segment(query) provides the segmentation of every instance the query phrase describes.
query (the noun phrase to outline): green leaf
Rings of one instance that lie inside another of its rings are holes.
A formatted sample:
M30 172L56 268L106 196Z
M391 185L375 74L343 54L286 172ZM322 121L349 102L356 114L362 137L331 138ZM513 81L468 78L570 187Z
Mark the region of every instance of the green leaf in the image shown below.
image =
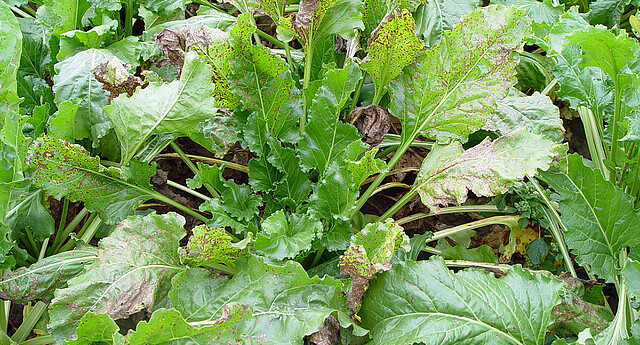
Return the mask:
M63 33L60 36L60 48L56 58L60 61L81 51L92 48L97 49L107 45L111 43L115 40L116 30L118 26L118 21L105 16L104 24L96 26L85 32L84 30L74 30Z
M83 28L82 19L90 6L89 2L85 0L43 0L37 11L36 22L52 29L51 35L58 37L63 33L69 31Z
M0 30L3 34L4 39L0 40L0 83L0 141L14 150L18 150L23 137L21 130L21 126L18 122L18 105L20 102L17 92L17 82L16 78L18 67L20 63L22 36L17 19L7 5L3 3L0 6ZM9 160L12 167L7 170L13 170L12 179L21 169L21 158L17 155L13 155L12 159ZM4 211L4 205L1 205L0 211ZM0 212L0 214L4 215L5 212ZM2 215L1 220L5 219Z
M373 148L367 151L366 151L363 157L356 161L352 160L348 160L349 169L352 175L352 179L354 186L358 186L362 185L365 180L370 176L375 174L382 173L387 167L386 163L383 160L375 158L375 157L378 152L378 148Z
M135 331L131 332L126 339L128 344L134 345L161 344L187 344L191 343L200 344L209 344L225 342L232 343L238 343L244 334L238 332L238 325L242 323L252 312L245 307L240 305L231 307L224 307L222 314L219 319L211 321L209 326L197 328L192 326L186 322L180 312L174 309L160 309L154 312L149 321L143 321L138 324Z
M441 252L442 258L448 260L459 260L480 262L487 263L493 263L498 264L499 260L492 248L485 244L475 248L469 249L468 250L465 246L459 245L442 249Z
M96 259L96 248L89 246L83 246L80 248L47 257L28 267L21 268L3 277L0 283L0 296L4 299L10 299L19 303L26 304L36 300L42 300L49 301L53 298L55 290L66 287L68 280L82 273L85 267L93 263Z
M413 62L417 54L424 48L424 44L415 34L416 26L413 18L410 12L406 10L401 10L396 8L388 13L376 29L372 32L372 36L369 40L368 53L360 64L360 69L367 72L372 77L376 90L381 90L393 79L399 75L406 66Z
M631 2L630 0L597 0L589 3L589 11L586 17L591 25L601 24L610 28L619 25L623 14Z
M280 21L283 26L294 32L301 42L306 52L310 46L332 34L336 34L346 38L354 37L354 29L364 30L361 13L362 3L356 0L301 0L298 12L293 20L289 17L285 17Z
M232 217L224 210L222 206L219 198L213 198L205 202L200 205L199 209L204 212L210 212L212 215L212 219L206 224L210 227L231 227L235 233L240 233L246 229L248 222L242 222L237 220Z
M363 326L371 330L372 344L408 344L418 342L426 344L523 344L540 345L544 343L547 328L553 320L551 313L552 308L560 302L559 292L563 285L560 281L539 274L535 275L517 266L510 269L506 276L498 279L484 271L472 269L454 273L447 268L442 258L435 256L428 261L412 262L400 262L389 271L381 275L366 293L360 314Z
M155 172L155 167L135 161L131 162L130 166L121 168L106 168L100 165L100 157L91 157L85 149L77 145L73 145L51 137L43 137L35 140L30 149L28 160L28 164L36 169L32 182L58 199L64 196L68 197L71 201L83 201L90 211L98 212L103 220L108 223L115 223L130 215L141 203L158 195L152 190L149 182L151 177Z
M158 13L164 15L170 15L178 10L183 11L186 9L186 5L191 2L188 0L177 0L179 1L171 0L141 0L140 4L150 11Z
M254 245L258 252L267 257L279 260L295 257L300 253L311 248L311 244L317 233L322 232L323 227L320 221L308 215L294 214L289 214L279 210L271 215L262 222L262 229L257 235Z
M187 27L187 26L195 30L205 26L212 28L216 28L221 30L225 30L236 23L236 17L220 11L213 11L206 14L194 16L188 19L171 21L155 25L151 29L147 29L142 36L145 42L155 42L154 36L166 28L169 28L177 30ZM145 21L146 25L150 24Z
M36 107L46 104L51 110L51 112L55 111L54 95L50 87L45 80L32 76L18 76L17 81L17 88L18 96L25 99L20 103L20 107L27 115L32 115Z
M19 20L20 27L22 34L22 50L19 71L23 76L30 75L44 79L45 77L45 71L48 71L47 65L50 61L49 34L43 26L35 24L34 21L25 18Z
M55 94L56 105L68 101L80 100L75 118L73 131L75 135L75 140L90 138L94 141L94 145L97 145L97 139L106 136L112 125L102 108L108 104L108 92L102 88L102 84L95 79L91 70L104 60L111 58L112 54L97 49L89 49L78 53L58 63L54 66L56 73L53 78L54 82L53 90Z
M80 103L75 103L72 101L68 100L59 104L57 112L50 117L49 122L48 134L56 138L64 140L68 142L73 142L77 136L74 123L76 114Z
M231 267L235 267L235 261L238 257L250 255L249 254L247 245L252 241L250 236L236 243L232 242L232 237L222 228L217 227L211 228L204 225L200 225L192 229L193 234L186 246L179 249L179 253L183 262L191 267L195 267L213 263L223 264Z
M403 228L395 224L392 219L387 219L385 223L379 222L367 224L364 229L351 237L350 245L340 258L339 265L341 274L350 276L351 280L351 287L347 294L347 300L350 308L355 312L359 309L362 301L362 297L369 285L369 282L376 273L391 269L391 259L394 252L401 248L405 251L409 251L409 239L404 233Z
M493 142L487 137L484 141L472 148L465 151L459 142L454 142L448 145L436 145L423 162L413 188L417 189L424 204L433 209L438 209L439 205L460 204L466 200L468 191L472 191L477 196L493 196L506 192L512 183L527 175L535 175L536 169L547 170L556 153L557 147L552 141L544 137L530 133L524 129L520 129L499 138Z
M43 204L42 190L31 191L29 187L23 188L14 185L14 189L11 193L11 200L9 204L10 208L6 215L5 224L12 229L11 239L17 241L29 231L34 240L41 242L53 234L55 226L55 221Z
M551 27L558 22L559 18L564 12L564 6L554 1L550 0L536 1L538 0L492 0L490 4L498 4L508 6L510 5L522 10L526 11L527 15L532 21L532 26L535 36L537 36L538 40L544 40Z
M491 116L495 107L495 102L503 98L509 88L516 83L515 69L518 59L516 51L521 49L522 41L528 34L528 20L523 12L510 7L490 6L476 11L464 17L454 29L445 34L440 44L425 52L411 68L406 68L401 76L391 82L391 102L389 108L390 112L401 120L403 127L403 139L413 138L419 133L439 141L447 141L453 138L465 140L467 136L482 127Z
M117 344L124 343L124 338L119 332L119 327L109 315L105 314L97 314L90 312L83 316L79 323L77 330L77 339L72 340L67 343L69 345L78 345L109 344Z
M267 159L271 164L283 174L282 178L277 185L273 194L278 200L280 204L288 206L294 209L308 200L311 188L311 184L308 174L303 172L298 158L295 151L290 148L284 147L275 139L270 142L270 153Z
M424 39L427 47L431 47L439 43L441 38L445 31L450 30L460 21L460 18L475 10L481 4L476 0L425 0L423 6L418 7L415 13L416 25L416 33Z
M258 215L259 211L258 207L262 206L262 199L259 195L253 194L250 186L246 185L239 185L232 181L226 180L224 183L224 189L220 191L222 195L221 202L222 209L230 215L241 221L250 221L254 216Z
M577 255L576 261L582 265L588 267L588 271L611 283L618 272L617 267L619 252L628 247L633 247L640 242L640 238L634 234L638 231L638 212L634 210L633 199L609 181L605 181L600 173L583 165L580 155L574 154L568 157L569 170L568 175L558 171L549 171L542 174L543 179L558 193L561 217L568 230L564 234L568 247L574 250Z
M150 311L159 307L170 288L171 277L185 269L180 263L177 249L181 238L185 235L184 225L185 221L180 215L173 213L163 215L152 214L142 217L130 218L120 223L110 236L100 241L96 261L82 274L68 281L68 288L57 290L49 311L51 319L49 326L53 337L58 340L74 338L76 327L83 316L89 313L106 313L115 320L125 318L132 314L142 310Z
M189 272L185 272L180 279L174 280L174 291L179 289L181 294L172 294L172 304L184 317L187 322L201 326L213 325L225 312L225 307L243 305L253 313L245 316L245 320L237 329L238 333L243 335L244 342L253 343L261 342L287 344L303 344L303 337L312 333L323 327L325 319L330 315L336 316L344 328L350 325L361 330L350 321L341 282L330 277L321 278L316 277L310 278L300 264L291 260L283 266L273 266L263 263L258 257L253 256L246 258L240 258L237 262L237 271L233 278L217 277L212 273L187 276ZM176 301L175 296L184 296Z
M232 92L239 96L245 110L253 112L255 117L264 121L265 131L282 140L294 143L298 138L297 127L301 113L298 97L299 92L296 87L287 64L281 57L271 54L270 50L262 45L256 46L251 43L251 35L257 29L251 24L249 14L245 13L238 17L238 22L233 28L230 35L234 52L230 62L233 67L230 74L229 86Z
M509 96L497 102L497 111L493 117L489 120L484 129L500 132L504 134L514 131L520 127L525 127L530 133L541 135L549 139L555 143L560 143L564 138L564 129L558 107L556 107L548 96L535 92L532 96L519 95Z
M302 165L305 170L315 169L322 177L332 161L343 159L347 147L354 142L360 140L361 136L355 127L340 120L340 112L350 98L350 94L355 90L357 81L361 78L361 73L354 64L350 63L345 68L332 70L326 73L321 86L318 90L315 98L309 109L309 120L306 130L298 148Z
M212 95L214 86L211 81L213 73L210 67L199 59L195 52L190 52L185 55L185 61L180 80L161 85L153 83L143 89L139 89L130 97L122 95L112 101L111 105L103 109L111 121L121 143L123 165L129 162L151 136L157 134L174 132L187 135L195 128L198 123L214 116L216 112ZM159 99L163 102L155 101Z

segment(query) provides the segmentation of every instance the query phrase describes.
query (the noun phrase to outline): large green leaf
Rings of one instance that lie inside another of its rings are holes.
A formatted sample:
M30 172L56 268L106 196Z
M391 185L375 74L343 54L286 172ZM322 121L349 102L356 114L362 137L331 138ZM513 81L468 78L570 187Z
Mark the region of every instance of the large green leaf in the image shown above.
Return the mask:
M45 79L45 71L48 71L47 65L50 61L49 35L46 29L42 26L34 23L34 21L23 17L19 22L22 35L22 52L20 62L19 72L23 75L32 75L39 78Z
M377 28L373 31L372 36L369 40L368 54L360 64L360 69L366 71L372 78L377 91L386 86L389 82L400 74L404 68L414 60L416 56L424 46L424 43L415 36L415 23L411 13L407 10L394 9L387 14Z
M77 145L72 145L61 140L50 137L41 137L32 143L27 163L36 169L33 178L33 183L37 186L44 189L56 198L67 197L73 201L83 201L88 209L99 213L102 219L108 223L115 223L130 215L141 203L158 195L151 189L150 178L155 174L155 167L133 160L129 166L120 169L116 168L106 168L100 165L100 157L91 157L85 149Z
M0 283L0 296L5 299L10 299L22 304L26 304L36 300L42 300L49 301L53 298L54 290L66 287L67 281L72 278L80 274L84 269L85 265L89 265L96 260L96 248L89 246L84 246L75 250L65 252L44 258L30 266L21 268L3 277Z
M37 11L36 22L44 25L52 30L51 33L55 36L59 36L63 33L72 30L83 28L82 21L83 17L91 5L87 0L43 0Z
M392 98L389 111L401 120L403 127L402 137L413 138L418 132L442 142L455 138L465 140L467 136L483 126L495 108L495 102L505 96L508 88L516 83L515 68L518 59L516 51L521 49L522 41L528 34L528 20L523 12L512 7L491 6L476 11L463 18L455 28L444 35L440 44L427 51L413 67L405 69L403 75L391 82Z
M547 170L555 155L557 147L550 139L529 132L524 129L520 129L499 138L492 142L488 137L481 143L465 151L460 143L456 142L446 145L436 145L423 162L413 188L418 190L423 203L431 208L437 209L440 205L459 204L467 200L467 193L471 191L478 196L492 196L506 192L512 183L527 175L535 175L536 169Z
M82 274L68 281L68 288L57 290L49 311L51 318L50 326L52 336L58 340L75 338L75 330L81 318L88 313L106 313L114 319L121 319L142 310L153 310L160 307L170 288L171 277L185 269L180 263L178 252L179 241L186 233L183 227L185 220L178 214L170 213L165 215L152 214L142 217L130 218L120 223L111 235L100 241L96 261Z
M75 140L91 138L96 146L96 140L106 135L112 126L102 108L108 104L108 92L102 88L102 84L95 79L91 71L101 62L114 56L104 51L95 49L89 49L78 53L58 63L54 67L57 74L53 77L54 83L53 89L57 105L69 100L73 101L78 100L80 101L75 118L74 125Z
M342 290L343 286L341 282L330 277L316 277L310 278L300 264L291 260L283 266L272 266L263 262L258 258L253 256L248 258L240 258L237 262L237 271L233 278L220 277L210 273L192 274L188 271L174 280L174 290L180 293L171 293L171 302L188 323L202 327L214 324L225 312L225 308L237 305L243 305L251 311L252 315L246 315L243 324L239 325L238 332L247 344L256 344L262 342L282 344L303 344L303 337L312 333L323 327L325 319L330 315L336 316L344 328L353 324L347 316L349 312Z
M631 2L631 0L597 0L589 3L589 12L587 15L588 22L593 25L600 24L610 27L618 26L620 22L621 18L627 7Z
M130 97L124 94L113 100L104 110L111 121L121 143L122 155L122 163L126 164L152 135L157 134L174 132L187 135L194 130L198 123L216 115L213 95L214 85L212 81L213 73L211 67L199 59L198 55L194 52L190 52L185 55L185 61L179 81L161 85L154 83L143 89L139 89Z
M456 344L521 344L544 345L547 327L553 322L551 309L560 302L559 292L563 285L560 281L539 274L535 275L517 266L510 269L506 276L498 279L484 271L472 269L454 273L447 268L442 258L435 256L430 261L400 262L389 271L382 274L366 293L360 314L363 326L371 330L372 344L400 345L418 343L439 345L447 343Z
M418 7L415 14L417 28L416 33L424 38L427 47L431 47L439 43L442 36L446 30L450 30L459 22L460 18L476 9L481 4L476 0L425 0L423 6Z
M504 134L511 132L520 127L524 127L531 133L542 135L550 139L555 143L560 143L564 138L564 129L562 120L560 118L559 109L553 103L549 97L536 92L532 96L516 95L506 97L502 100L497 102L497 112L488 122L483 129L498 131Z
M262 222L262 229L257 235L254 245L257 251L267 257L279 260L296 257L300 252L310 249L312 241L322 230L322 223L318 220L308 215L290 214L280 210L271 215Z
M345 68L327 72L309 110L309 120L303 138L298 147L302 165L306 170L315 169L322 177L330 163L336 160L344 159L346 148L352 143L360 140L361 136L355 127L340 120L340 112L350 98L350 94L355 90L357 81L360 77L361 73L353 63L349 63Z
M564 235L569 248L573 249L577 253L576 261L582 265L586 265L590 272L609 282L618 274L618 256L620 252L628 247L633 247L640 243L640 238L636 234L640 230L638 222L639 213L634 208L633 199L609 181L605 181L600 173L584 165L579 155L573 154L568 157L568 175L558 171L549 171L542 174L543 179L558 193L561 217L567 229Z

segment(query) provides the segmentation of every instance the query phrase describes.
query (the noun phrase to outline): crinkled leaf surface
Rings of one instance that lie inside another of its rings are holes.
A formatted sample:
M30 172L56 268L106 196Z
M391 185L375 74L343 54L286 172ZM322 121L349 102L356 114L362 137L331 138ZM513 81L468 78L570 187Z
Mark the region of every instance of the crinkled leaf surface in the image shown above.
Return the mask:
M119 327L109 315L105 314L96 314L92 312L88 313L80 320L77 331L77 338L67 343L69 345L78 345L109 344L120 344L124 343L124 337L119 332Z
M617 26L620 22L622 15L631 2L630 0L597 0L589 3L589 11L587 17L589 23L593 25L600 24L610 27Z
M573 154L568 157L569 170L568 175L558 171L549 171L542 174L543 179L558 193L561 217L568 230L565 234L567 246L577 253L576 261L582 265L588 265L592 273L609 282L618 274L617 265L619 252L628 247L633 247L640 243L640 239L637 235L639 225L637 220L640 215L634 210L633 199L609 181L605 181L600 173L584 165L579 155Z
M517 266L510 269L507 275L498 279L484 271L471 269L454 273L447 268L442 258L435 256L430 261L400 262L389 271L382 274L366 293L362 307L359 313L364 327L369 329L374 340L369 344L409 344L419 342L429 345L452 344L544 344L546 330L553 320L551 313L553 307L560 302L559 292L564 283L552 278L533 274Z
M184 298L177 301L172 293L172 304L183 316L187 322L204 326L212 324L223 315L225 306L243 305L253 312L246 318L238 333L242 334L243 342L250 344L264 342L286 344L303 344L303 337L322 328L325 318L332 314L336 316L344 328L352 324L347 316L348 312L345 298L342 292L342 283L330 277L316 277L310 278L299 263L290 260L283 266L272 266L262 262L259 258L253 256L248 258L240 258L237 262L237 272L231 279L223 277L217 278L212 272L207 275L193 275L188 279L179 279L173 289L181 289L179 296L193 296L198 298Z
M473 11L479 6L478 0L425 0L424 5L417 8L415 16L417 28L416 33L423 38L427 47L431 47L439 43L442 36L446 30L450 30L459 22L460 18Z
M56 198L67 197L73 201L83 201L88 209L99 213L102 219L108 223L114 223L123 219L129 215L143 202L153 197L154 193L149 182L155 171L156 167L133 160L129 166L120 169L116 168L106 168L100 165L99 157L91 157L84 148L50 137L41 137L32 143L27 163L36 169L33 178L33 183L37 186L44 189Z
M130 333L126 338L127 344L136 345L165 344L213 344L220 343L237 344L241 343L242 334L239 330L239 326L252 312L245 307L240 305L232 307L225 307L220 318L208 326L197 328L187 323L182 315L175 309L160 309L153 313L149 321L143 321L138 324L135 331Z
M199 59L195 52L190 52L185 55L185 61L180 80L161 85L154 83L143 89L137 89L133 96L121 95L112 101L104 110L111 121L120 141L122 152L122 164L128 163L134 155L152 135L157 134L175 132L187 135L196 128L198 123L216 115L213 94L214 86L212 79L213 73L211 67Z
M564 138L564 129L562 120L560 118L559 109L553 103L549 97L536 92L532 96L519 95L509 96L497 102L497 110L495 114L487 123L484 128L489 130L498 131L504 134L509 133L521 127L525 127L529 132L547 137L555 143L560 143Z
M195 267L207 264L214 263L224 264L231 267L235 267L235 261L238 257L250 255L249 254L247 245L251 242L251 238L248 237L236 243L232 242L232 237L222 228L217 227L211 228L204 225L199 225L192 230L193 234L186 246L179 249L179 253L183 261L191 267Z
M88 49L71 56L59 62L54 66L56 73L53 78L54 82L53 90L55 94L56 104L60 105L64 101L76 99L80 101L75 118L74 125L75 140L90 138L94 141L106 135L112 126L103 109L108 103L108 92L102 88L102 84L95 79L91 70L104 60L111 58L113 54L98 49Z
M270 142L270 153L267 159L273 166L283 174L282 179L276 187L273 195L278 198L280 204L288 206L294 209L304 202L308 201L309 194L311 189L311 183L309 179L308 174L303 172L299 159L296 155L295 150L287 147L283 147L276 139Z
M171 278L176 274L186 269L180 264L178 253L179 241L185 234L183 217L175 213L162 215L151 214L144 217L139 216L122 221L110 236L100 241L96 260L84 273L70 280L66 289L57 290L49 311L52 320L49 325L52 334L57 340L74 338L76 327L83 316L90 312L107 314L115 320L125 318L132 314L145 309L149 311L155 309L169 291Z
M301 252L310 248L312 241L323 228L320 221L308 215L294 214L289 214L280 210L271 215L262 222L262 229L257 235L254 245L257 251L262 254L273 259L280 260L287 258L293 258Z
M396 8L392 10L385 16L380 24L373 32L369 40L368 53L360 64L360 69L366 71L371 76L376 87L381 88L387 85L389 82L400 74L404 68L414 60L416 56L425 45L415 34L416 25L411 14L408 10L401 10Z
M96 247L84 246L83 247L44 258L29 267L23 267L3 277L0 283L0 296L5 299L10 299L22 304L26 304L36 300L42 300L49 301L53 298L53 294L56 289L66 287L67 281L72 278L83 272L86 265L90 265L96 258Z
M340 112L350 98L350 94L355 90L357 81L360 77L361 73L353 63L349 63L344 69L337 69L327 72L309 110L309 120L306 130L298 148L302 165L306 170L316 169L322 176L332 161L337 160L345 156L345 150L352 143L360 140L361 136L355 127L340 120Z
M463 139L483 126L495 108L495 102L505 96L509 87L516 83L515 69L518 59L516 51L521 49L522 41L528 34L528 20L523 12L512 7L490 6L476 11L464 17L453 30L445 33L440 44L425 52L415 65L404 70L403 74L391 83L391 97L390 112L401 120L403 127L403 137L410 137L418 131L429 137L443 142L453 138Z
M387 167L386 163L382 160L375 157L378 151L378 148L374 148L365 152L364 156L357 161L351 160L348 161L349 169L352 174L352 180L355 186L359 186L370 176L379 173L383 172Z
M355 312L359 309L362 297L368 286L371 279L377 272L388 271L392 267L390 263L393 253L402 247L405 251L409 251L409 239L404 233L403 228L395 224L392 219L387 219L384 223L378 222L367 224L364 229L352 236L349 247L340 258L339 265L341 274L350 276L351 280L351 287L347 295L349 307Z
M476 196L491 196L506 192L512 183L528 174L533 175L537 169L547 170L554 157L557 145L547 138L530 133L523 128L503 136L492 142L487 138L481 143L466 151L458 141L447 145L436 145L423 162L414 185L421 197L423 203L430 208L437 209L439 205L460 204L466 200L468 191L472 191Z

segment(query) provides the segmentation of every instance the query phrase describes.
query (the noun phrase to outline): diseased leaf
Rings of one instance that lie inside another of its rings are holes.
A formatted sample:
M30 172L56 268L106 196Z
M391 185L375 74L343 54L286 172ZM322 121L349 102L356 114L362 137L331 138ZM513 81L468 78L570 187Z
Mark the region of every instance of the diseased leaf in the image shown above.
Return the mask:
M119 344L124 343L124 337L120 334L118 325L113 321L109 315L105 314L96 314L91 312L83 316L79 323L77 330L77 339L72 340L67 343L69 345L89 345L105 343L110 344Z
M238 257L250 255L249 254L247 245L252 241L250 236L236 243L232 242L232 237L222 228L215 227L211 228L204 225L199 225L192 230L193 234L186 246L179 249L179 253L183 262L192 267L200 266L212 263L217 263L226 265L231 267L235 267L235 261Z
M52 334L57 341L75 338L76 326L87 313L105 313L115 320L125 318L132 314L145 309L149 311L156 309L169 291L171 278L179 272L186 269L181 265L177 250L181 239L185 234L184 226L185 219L174 213L164 215L151 214L144 217L131 218L121 222L110 236L100 241L96 261L82 274L68 281L68 288L57 290L49 311L51 318L49 326Z
M381 89L401 73L404 67L412 63L418 53L424 48L424 44L415 34L415 23L409 11L396 8L387 13L377 28L372 32L372 36L369 40L368 53L360 64L360 69L367 72L372 78L376 89Z
M360 1L352 0L301 0L298 12L293 19L289 17L282 18L281 24L289 30L295 32L296 36L301 40L303 46L307 51L309 46L322 39L332 34L336 34L345 37L353 37L353 29L364 29L361 12L362 5Z
M367 151L366 151L363 157L356 161L350 159L348 162L349 169L352 174L352 180L355 186L359 186L370 176L375 174L382 173L387 167L386 163L382 159L375 158L378 151L377 147Z
M498 138L493 142L488 138L479 144L465 151L459 142L454 142L448 145L436 145L423 162L414 185L421 197L423 203L430 208L437 210L439 205L460 204L466 200L468 191L472 191L477 196L492 196L506 192L512 183L526 175L534 175L537 169L546 170L556 154L557 146L548 138L530 133L523 128Z
M453 139L466 140L467 136L482 127L493 113L496 101L504 97L509 87L516 83L515 68L518 59L516 52L521 49L522 41L528 34L528 20L523 12L510 7L490 6L476 11L464 17L454 29L445 34L440 44L425 52L411 68L406 68L403 73L391 83L391 102L389 107L390 113L401 120L403 127L402 137L411 138L418 132L430 138L434 138L441 142Z
M206 326L198 328L194 327L187 323L179 311L172 309L160 309L154 312L149 321L143 321L137 324L136 330L130 333L126 339L128 344L136 345L149 344L181 344L185 343L208 344L227 342L230 344L235 343L239 343L244 335L238 331L239 325L242 325L243 321L251 315L251 310L241 305L230 307L224 306L221 316L218 319L211 322Z
M560 143L564 138L564 129L562 120L560 118L559 110L548 97L537 92L530 96L519 95L506 97L502 100L497 102L497 110L495 114L487 123L484 127L484 129L495 131L499 131L504 134L514 131L520 127L525 127L530 133L541 135L549 139L555 143Z
M361 138L355 127L344 123L340 119L340 112L350 98L350 94L355 90L357 81L362 73L351 63L342 69L338 69L327 72L312 104L309 110L309 120L303 138L298 147L302 165L306 170L315 169L322 177L332 161L344 159L345 151L348 146Z
M363 326L371 330L372 344L407 344L421 342L427 345L448 343L457 344L524 344L539 345L544 343L547 328L553 321L551 310L560 300L559 293L564 283L539 274L534 275L518 266L511 268L506 276L498 279L484 271L471 269L454 273L447 268L442 258L435 256L428 261L412 262L400 262L389 271L382 274L366 293L360 314Z
M564 235L568 247L574 250L577 255L576 261L582 265L588 267L588 271L611 283L618 272L616 268L620 251L629 247L633 247L640 243L640 238L635 235L638 230L638 212L634 210L632 198L610 182L605 180L600 173L583 165L580 155L574 154L568 157L569 170L568 175L558 171L549 171L542 174L543 179L557 192L560 206L559 210L567 229Z
M36 300L50 301L53 297L54 291L67 286L67 281L83 272L85 266L92 264L96 259L96 247L84 246L83 247L44 258L29 267L23 267L3 277L0 283L0 296L4 299L10 299L19 303L26 304Z
M391 259L394 252L401 248L405 251L409 251L409 239L404 233L403 228L395 224L392 219L387 219L385 223L379 222L367 224L364 229L352 236L350 244L348 248L340 258L339 265L341 274L350 276L351 280L351 287L347 294L347 300L349 307L356 313L359 309L362 301L362 297L369 285L369 282L376 273L391 269Z
M422 1L424 5L417 8L415 14L416 26L417 24L416 32L418 36L423 38L427 47L431 47L439 43L441 38L445 31L450 30L459 22L460 18L475 10L481 3L477 0L428 0Z
M104 110L112 123L121 145L122 153L122 164L127 164L143 145L152 135L157 134L174 132L186 135L193 131L198 123L217 114L212 95L214 87L212 80L213 73L210 67L199 59L195 52L190 52L185 55L185 62L180 80L161 85L154 83L143 89L139 89L130 97L122 95L115 99Z
M104 60L92 69L92 72L97 80L102 83L104 89L110 92L109 101L111 101L123 93L127 93L128 96L132 96L136 89L144 84L141 78L138 77L127 71L125 66L117 57L113 57L110 59Z
M192 275L188 279L189 270L181 276L187 278L174 281L174 291L180 288L180 295L172 294L172 304L184 317L187 322L205 326L213 325L224 313L224 309L238 304L244 306L253 313L245 316L244 322L237 327L238 334L242 334L243 342L252 343L263 342L285 344L303 344L304 336L312 333L323 327L325 319L330 315L335 315L343 328L351 325L362 332L360 328L354 325L349 318L345 298L341 291L343 283L330 277L321 278L316 277L310 278L299 263L290 260L283 266L272 266L262 262L258 257L238 258L237 271L233 278L217 277L211 273L207 275ZM206 297L204 298L186 298L189 296ZM175 296L185 296L177 301Z
M322 223L318 220L308 215L294 214L289 214L279 210L271 215L262 222L262 229L257 235L254 245L257 251L267 257L279 260L289 258L293 258L302 252L309 249L313 240L318 233L322 232Z
M104 221L111 224L119 221L130 215L143 202L154 197L154 193L149 182L155 171L155 167L135 161L131 162L130 166L119 169L114 167L106 168L100 165L99 157L91 157L85 149L77 145L73 145L51 137L40 137L31 146L27 163L36 169L33 178L33 183L37 186L44 189L58 199L64 196L73 201L83 201L90 211L98 212Z
M510 5L526 12L528 17L532 20L532 27L534 34L533 40L537 43L544 40L552 26L556 24L559 20L559 18L564 12L564 6L554 1L550 0L536 1L538 0L491 0L491 4L498 4L508 6Z

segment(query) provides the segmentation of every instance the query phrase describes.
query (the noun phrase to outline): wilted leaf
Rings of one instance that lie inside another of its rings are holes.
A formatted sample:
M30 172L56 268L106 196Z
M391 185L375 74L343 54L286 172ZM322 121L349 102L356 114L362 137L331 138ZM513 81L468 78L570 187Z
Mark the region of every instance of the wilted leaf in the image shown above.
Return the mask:
M250 236L236 243L232 242L232 237L222 228L217 227L211 228L204 225L199 225L192 230L193 234L186 247L181 247L179 251L182 261L192 267L200 266L212 263L217 263L226 265L231 267L235 267L235 260L239 257L249 255L247 245L252 241Z
M532 175L536 173L536 169L547 170L554 157L557 146L545 137L533 134L521 129L501 137L492 142L487 138L481 143L466 151L459 142L454 142L448 145L436 145L423 162L414 186L418 191L424 204L433 209L438 209L439 205L460 204L466 200L468 191L472 191L477 196L493 196L506 192L512 183L528 174Z
M140 78L128 72L122 62L116 57L112 57L111 59L103 61L93 68L92 72L97 80L102 83L104 89L110 92L109 101L111 101L123 93L127 93L131 97L136 89L144 84Z
M19 303L26 304L36 300L50 301L53 297L54 290L66 287L68 280L83 272L85 266L93 263L96 259L96 247L84 246L83 247L44 258L29 267L23 267L3 277L0 283L0 296L4 299L10 299Z
M369 105L362 107L358 107L352 110L349 116L349 123L355 125L364 137L366 143L375 146L381 142L391 127L391 121L389 112L384 108L377 105Z
M367 224L364 229L352 236L350 245L340 258L339 266L341 274L349 275L351 279L351 287L347 294L347 301L350 308L356 313L360 307L362 301L362 297L369 285L369 282L377 272L388 271L392 267L390 262L394 252L401 248L407 252L409 249L409 239L404 233L403 228L395 224L392 219L388 219L383 223L379 222Z
M559 110L548 97L537 92L530 96L519 95L506 97L502 100L497 102L497 110L494 116L485 125L484 129L495 131L499 131L504 134L511 132L521 127L525 127L530 133L541 135L549 139L555 143L560 143L564 138L564 129L562 120L560 118Z
M155 172L155 167L135 161L131 162L130 166L121 169L115 168L106 168L100 165L99 157L91 157L85 149L77 145L73 145L51 137L41 137L32 143L27 163L36 169L32 182L37 186L44 189L56 198L67 197L73 201L83 201L88 209L99 213L102 219L108 223L114 223L123 219L132 213L139 204L155 196L149 182L151 177Z
M82 274L68 281L68 288L57 290L49 311L51 318L50 324L51 334L58 340L75 338L75 329L81 319L88 313L105 313L114 319L121 319L139 311L156 309L169 291L171 278L179 272L186 269L181 265L177 250L181 239L185 234L183 227L185 219L174 213L163 215L152 214L142 217L131 218L121 222L110 236L100 241L96 261Z
M582 265L587 267L590 272L610 283L618 273L618 256L621 251L629 247L633 247L640 243L640 238L636 235L639 225L637 220L640 215L635 211L632 198L610 182L605 180L600 173L583 165L580 155L574 154L568 157L569 170L568 175L558 171L549 171L542 174L543 179L558 193L560 208L559 210L567 229L564 235L568 247L574 250L577 255L576 261Z
M547 328L553 321L551 310L560 300L559 293L563 283L555 279L531 273L517 266L510 269L506 276L498 279L484 271L471 269L454 273L448 269L440 257L434 256L429 261L411 262L400 262L389 271L382 274L368 290L359 314L365 327L371 330L372 344L402 345L420 342L428 345L453 344L516 344L539 345L544 344Z

